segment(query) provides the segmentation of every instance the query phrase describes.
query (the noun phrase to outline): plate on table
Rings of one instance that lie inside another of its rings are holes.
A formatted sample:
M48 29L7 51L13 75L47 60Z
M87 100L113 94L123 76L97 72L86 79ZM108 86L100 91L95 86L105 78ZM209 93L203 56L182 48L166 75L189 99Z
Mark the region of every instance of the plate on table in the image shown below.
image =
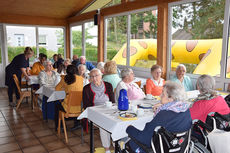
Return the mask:
M128 119L137 117L138 116L134 113L128 112L123 112L125 113L120 113L119 116L123 118L128 118Z
M147 103L143 103L138 105L139 108L148 109L152 109L153 105L154 104Z

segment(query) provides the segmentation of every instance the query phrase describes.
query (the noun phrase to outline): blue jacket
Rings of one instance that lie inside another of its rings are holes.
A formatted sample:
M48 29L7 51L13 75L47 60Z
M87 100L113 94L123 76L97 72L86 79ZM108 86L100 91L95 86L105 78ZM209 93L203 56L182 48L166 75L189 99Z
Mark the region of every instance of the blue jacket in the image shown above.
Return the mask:
M148 146L149 147L151 147L151 141L154 131L155 127L160 126L164 127L167 130L171 132L182 132L186 131L190 129L192 125L192 121L189 109L185 112L177 113L176 112L163 110L158 113L154 118L153 120L146 124L145 128L141 131L132 126L129 126L126 130L127 133L136 139L140 142ZM129 143L130 146L133 151L134 151L139 147L131 140ZM143 151L141 150L141 152L145 152Z
M92 63L87 61L84 65L85 65L88 70L90 71L95 68L95 67ZM78 66L78 65L82 64L80 62L80 60L76 65L77 68Z

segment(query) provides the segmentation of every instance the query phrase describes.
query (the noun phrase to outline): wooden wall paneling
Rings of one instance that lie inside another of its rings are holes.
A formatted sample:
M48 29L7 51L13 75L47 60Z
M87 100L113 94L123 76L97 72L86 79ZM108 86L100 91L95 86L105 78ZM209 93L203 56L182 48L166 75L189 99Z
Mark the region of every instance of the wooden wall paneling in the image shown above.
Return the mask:
M14 24L18 24L33 25L39 25L56 26L66 26L66 22L67 23L65 19L59 19L44 17L35 16L21 15L13 15L5 14L1 14L0 17L0 23Z
M159 4L158 7L158 20L157 43L157 64L163 67L163 77L166 78L167 66L167 52L168 34L168 3L163 3L165 4Z
M181 1L179 0L146 0L144 3L143 0L136 0L134 1L130 1L109 7L104 8L100 10L100 14L103 16L105 16L122 13L139 9L148 8L146 7L151 7L162 4L167 3L178 1ZM84 20L92 19L94 15L95 13L96 15L96 11L92 11L92 12L85 13L80 15L68 18L68 22L72 23L76 22L80 22Z
M69 59L73 58L69 56L72 54L70 54L71 50L70 51L71 47L70 44L71 46L70 37L70 30L71 32L70 27L68 23L65 28L66 32L65 34L65 38L66 44L65 42L66 46L66 58L71 58Z
M100 15L98 17L98 62L100 62L104 61L104 17Z

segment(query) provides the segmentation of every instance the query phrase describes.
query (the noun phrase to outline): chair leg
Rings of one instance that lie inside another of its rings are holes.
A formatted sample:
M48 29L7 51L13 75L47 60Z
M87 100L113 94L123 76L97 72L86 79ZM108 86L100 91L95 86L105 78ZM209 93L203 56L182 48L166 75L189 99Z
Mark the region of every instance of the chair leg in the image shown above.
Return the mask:
M82 145L84 142L84 138L83 131L84 133L83 129L83 125L81 128L81 141Z
M66 143L68 143L68 138L66 130L65 119L63 113L61 113L62 115L62 120L64 131L64 132Z
M58 126L58 135L60 138L61 128L61 115L60 117L61 113L59 113Z
M20 98L17 104L16 110L18 110L18 108L19 108L21 103L24 98L24 94L23 94L19 96L21 97Z

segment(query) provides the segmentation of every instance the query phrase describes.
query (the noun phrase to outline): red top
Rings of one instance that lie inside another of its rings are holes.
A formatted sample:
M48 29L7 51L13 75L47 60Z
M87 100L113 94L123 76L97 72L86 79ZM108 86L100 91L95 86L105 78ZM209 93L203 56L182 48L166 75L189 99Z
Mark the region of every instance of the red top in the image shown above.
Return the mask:
M151 79L147 79L146 84L146 94L152 94L154 96L160 96L162 92L163 89L163 85L166 83L164 82L166 81L162 80L163 81L162 85L158 86L154 84L154 83Z
M230 113L230 109L227 104L223 97L221 96L219 96L215 98L210 100L200 100L194 103L192 107L190 109L191 116L193 120L196 119L198 119L204 122L205 122L207 115L211 112L217 112L221 114L221 115L225 115Z

